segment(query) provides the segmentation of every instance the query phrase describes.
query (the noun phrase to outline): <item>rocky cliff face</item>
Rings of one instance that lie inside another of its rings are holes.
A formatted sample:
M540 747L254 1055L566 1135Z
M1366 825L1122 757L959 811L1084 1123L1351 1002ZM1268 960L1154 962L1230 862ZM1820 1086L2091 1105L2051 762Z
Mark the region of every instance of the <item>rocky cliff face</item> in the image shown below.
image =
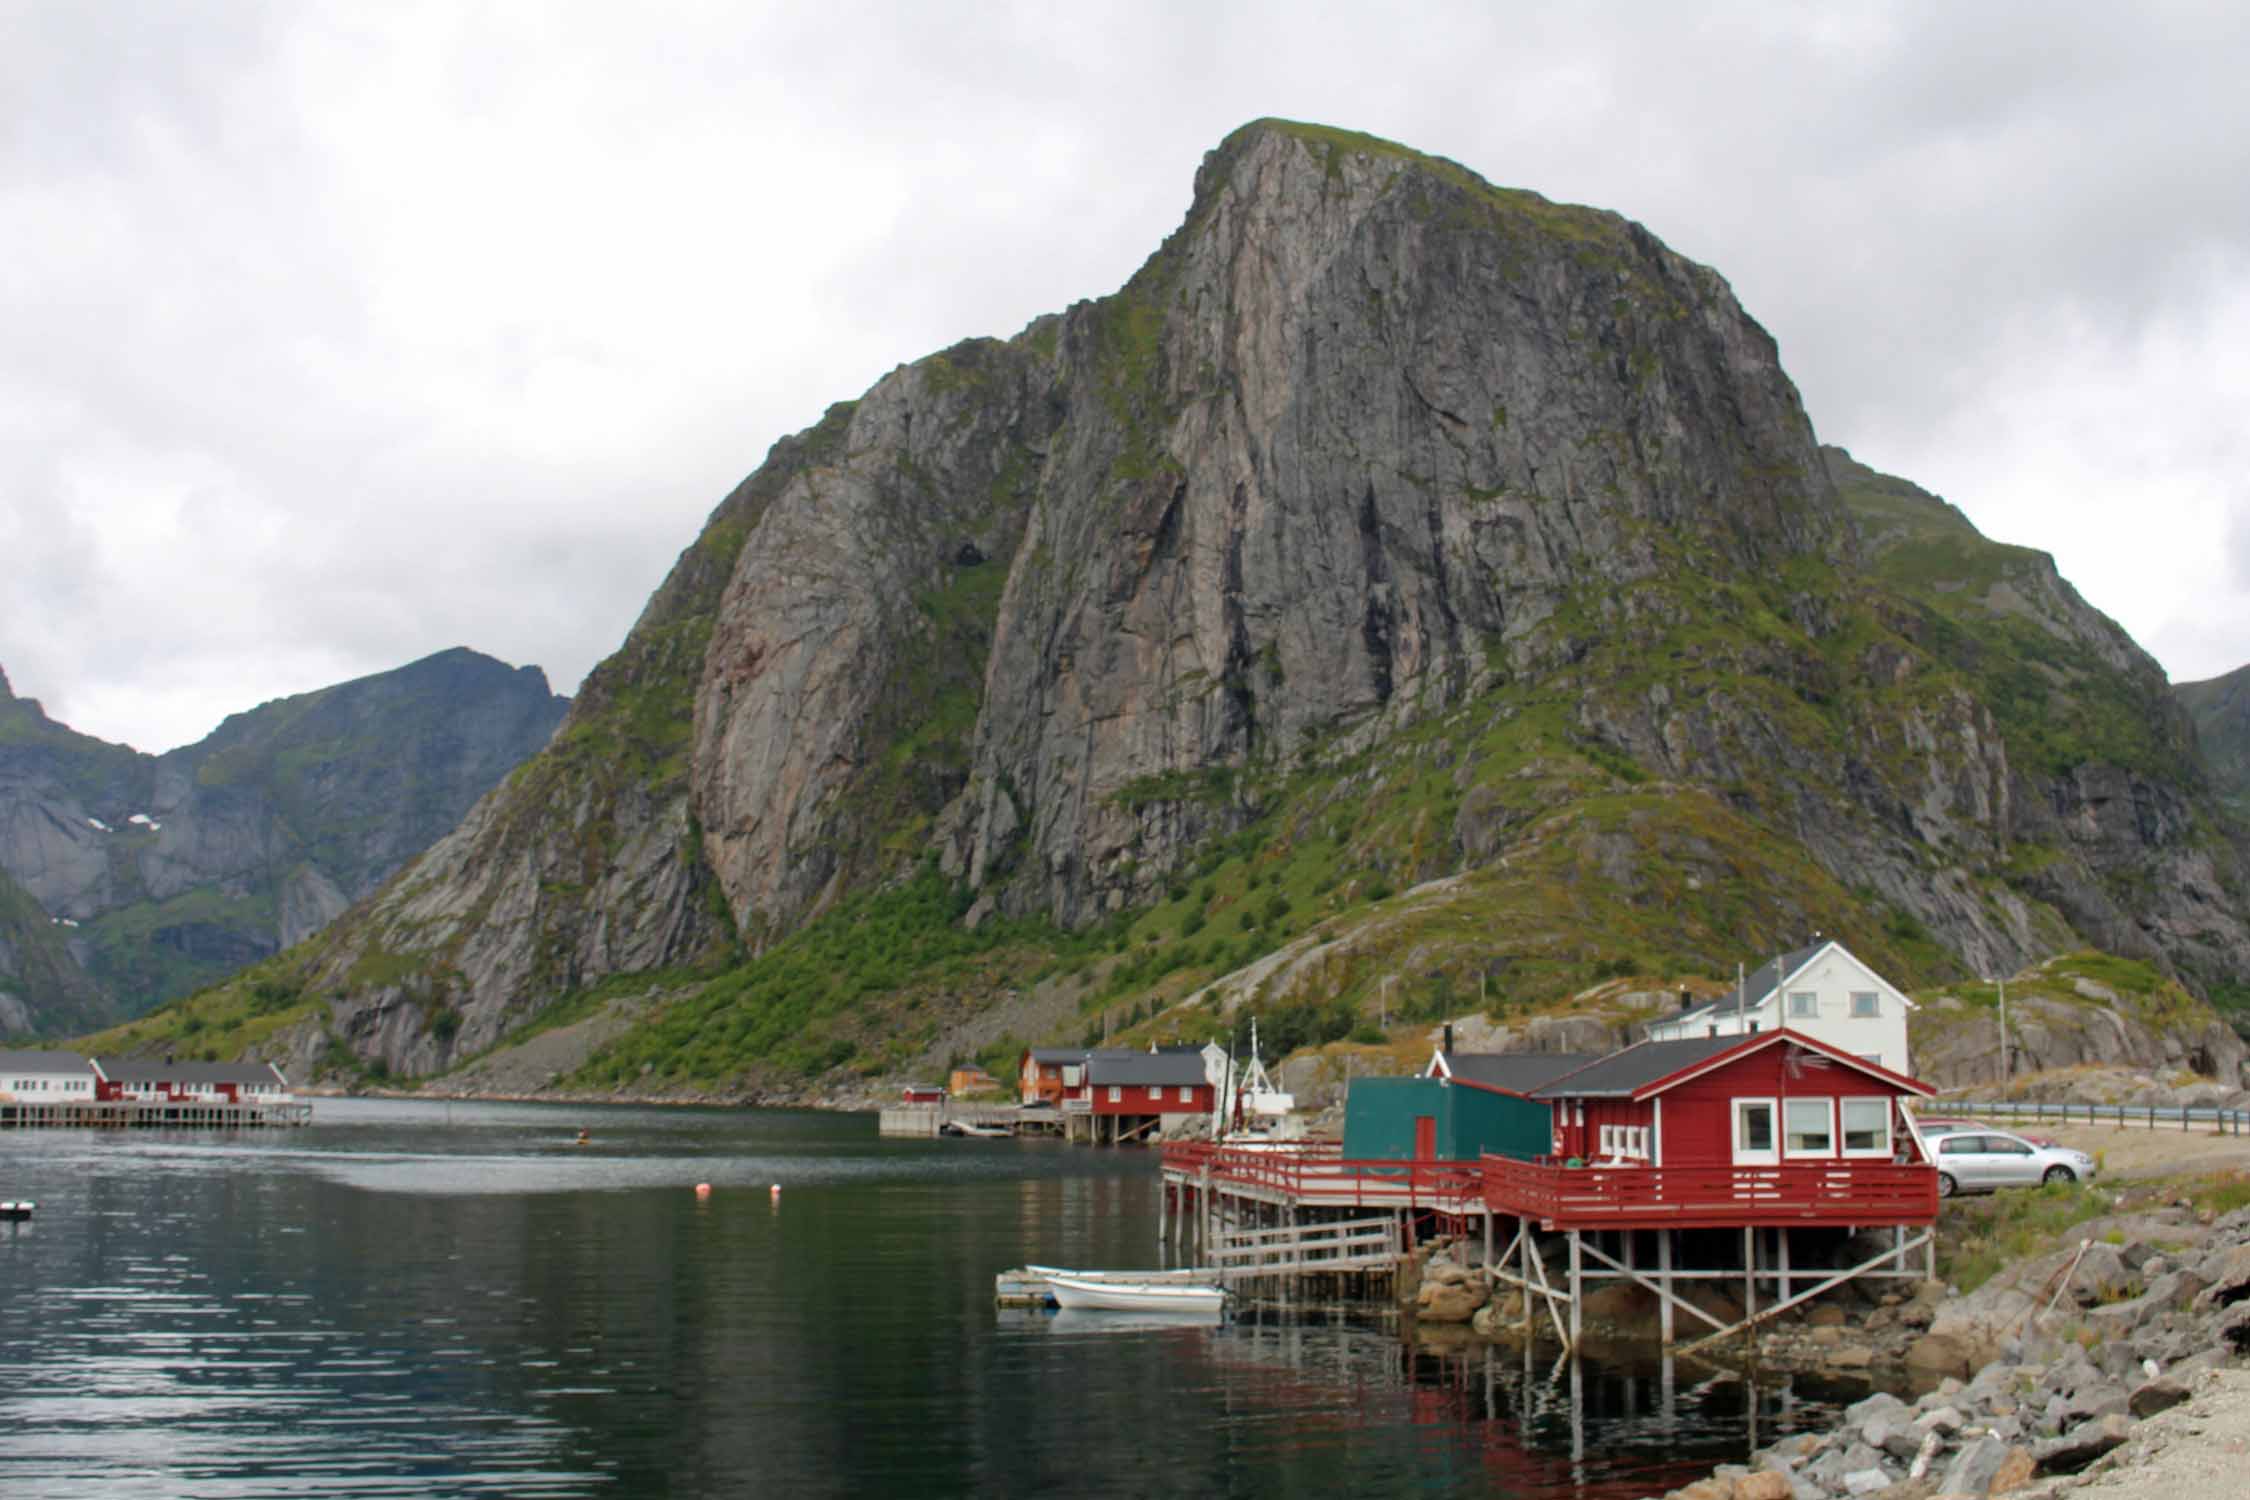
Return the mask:
M52 926L66 922L67 948L113 1013L130 1014L304 939L453 825L478 796L546 740L564 707L536 668L517 669L458 649L389 672L233 715L201 743L154 757L86 737L48 719L35 701L0 698L0 865ZM73 1025L87 1019L80 1003L63 1004L69 986L37 986L27 1005Z
M1119 293L902 367L772 454L717 511L553 741L392 886L270 979L320 1032L384 1067L427 1073L611 975L690 965L710 982L651 1023L666 1040L615 1049L605 1080L723 1078L788 1026L826 1028L805 1056L840 1060L930 1041L918 975L955 975L973 946L1001 986L1105 942L1102 998L1196 987L1349 1013L1404 978L1423 1009L1494 989L1537 1000L1606 973L1722 973L1823 927L1907 983L2004 968L2093 938L2196 978L2250 972L2240 855L2213 822L2202 765L2153 665L2034 555L1990 545L1940 502L1821 449L1767 338L1719 279L1620 217L1494 187L1453 164L1359 135L1268 121L1239 130L1205 160L1185 223ZM956 891L970 940L923 941L934 900L854 907L914 869ZM789 944L828 920L867 926L815 965Z
M2194 723L2201 749L2215 784L2241 827L2250 828L2250 665L2205 682L2179 684L2173 692Z
M55 1035L87 1030L118 1018L115 1006L79 968L68 946L73 929L51 917L5 873L0 871L0 1038Z

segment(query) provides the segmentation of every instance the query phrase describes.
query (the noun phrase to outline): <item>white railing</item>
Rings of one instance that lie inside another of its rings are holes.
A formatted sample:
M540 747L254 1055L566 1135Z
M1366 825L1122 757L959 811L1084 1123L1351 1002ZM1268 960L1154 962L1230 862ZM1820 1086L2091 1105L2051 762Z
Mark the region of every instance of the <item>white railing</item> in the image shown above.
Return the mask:
M1963 1116L2012 1121L2047 1121L2057 1123L2106 1123L2147 1128L2175 1128L2184 1132L2202 1125L2219 1134L2250 1135L2250 1111L2206 1105L2136 1105L2035 1101L1980 1102L1931 1100L1918 1114L1940 1119Z

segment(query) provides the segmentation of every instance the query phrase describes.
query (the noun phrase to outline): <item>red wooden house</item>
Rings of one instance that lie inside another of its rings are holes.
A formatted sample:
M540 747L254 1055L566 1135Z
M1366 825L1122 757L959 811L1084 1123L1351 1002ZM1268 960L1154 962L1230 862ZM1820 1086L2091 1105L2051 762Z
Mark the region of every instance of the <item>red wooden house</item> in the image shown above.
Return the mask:
M1928 1086L1799 1033L1785 1029L1742 1036L1639 1043L1559 1078L1532 1092L1552 1109L1553 1154L1543 1161L1523 1165L1487 1157L1487 1188L1495 1206L1563 1229L1575 1224L1721 1226L1773 1223L1884 1224L1933 1222L1936 1214L1935 1177L1901 1111L1901 1101L1933 1092Z
M1216 1093L1200 1050L1170 1049L1149 1052L1127 1051L1099 1051L1085 1054L1089 1112L1103 1116L1151 1116L1181 1113L1210 1113L1216 1106Z

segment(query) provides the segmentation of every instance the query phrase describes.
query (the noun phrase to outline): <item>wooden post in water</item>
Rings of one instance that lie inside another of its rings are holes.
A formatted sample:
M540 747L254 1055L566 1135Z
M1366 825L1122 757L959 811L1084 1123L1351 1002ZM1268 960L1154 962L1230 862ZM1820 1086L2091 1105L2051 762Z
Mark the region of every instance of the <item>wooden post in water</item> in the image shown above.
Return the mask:
M1665 1373L1668 1381L1671 1370L1669 1351L1675 1340L1671 1232L1669 1228L1658 1228L1657 1233L1659 1281L1664 1293L1660 1298L1660 1324L1661 1342L1665 1349Z

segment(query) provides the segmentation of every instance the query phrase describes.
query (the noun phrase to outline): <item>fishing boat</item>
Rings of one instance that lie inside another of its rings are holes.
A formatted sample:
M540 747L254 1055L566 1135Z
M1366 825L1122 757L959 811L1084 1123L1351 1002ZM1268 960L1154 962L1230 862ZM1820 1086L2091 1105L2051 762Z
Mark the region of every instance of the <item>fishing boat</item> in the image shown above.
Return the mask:
M1065 1310L1084 1309L1135 1312L1176 1312L1214 1314L1223 1310L1227 1293L1219 1286L1168 1281L1093 1279L1072 1275L1049 1274L1046 1279L1059 1305Z
M1014 1132L1005 1126L962 1120L945 1120L938 1128L938 1133L945 1136L961 1138L1011 1138Z

